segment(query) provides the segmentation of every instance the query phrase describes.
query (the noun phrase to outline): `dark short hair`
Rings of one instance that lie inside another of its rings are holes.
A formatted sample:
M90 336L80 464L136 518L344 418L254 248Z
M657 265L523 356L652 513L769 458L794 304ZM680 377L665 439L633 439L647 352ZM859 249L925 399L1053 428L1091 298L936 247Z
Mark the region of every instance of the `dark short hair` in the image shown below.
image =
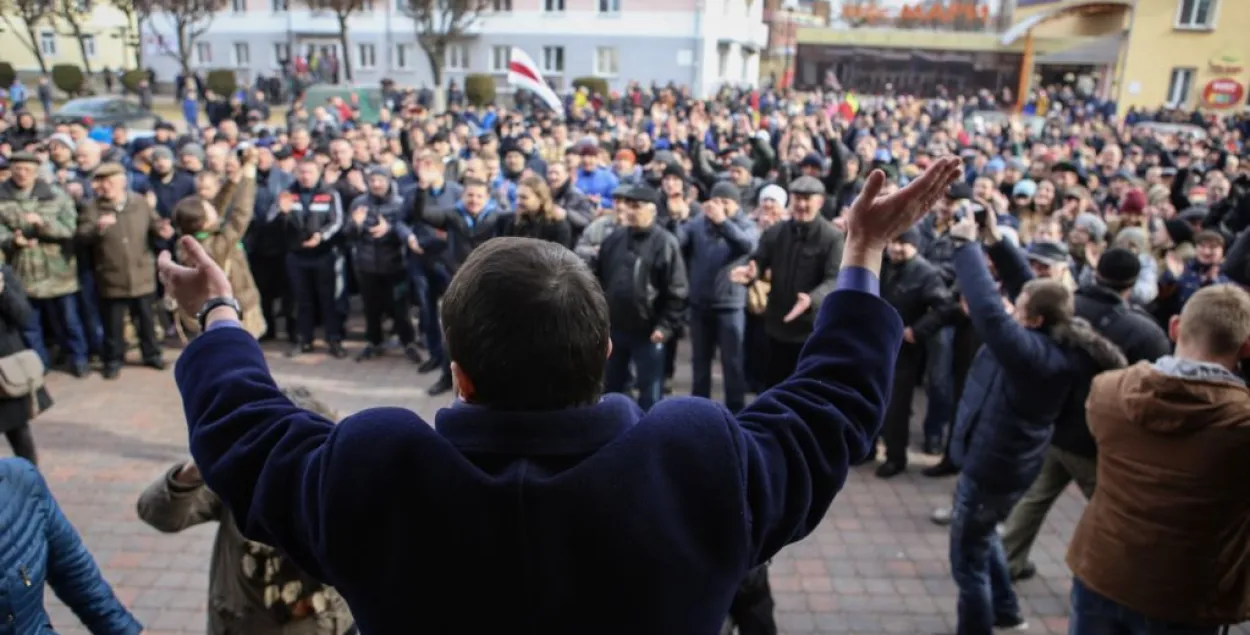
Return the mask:
M595 403L601 394L609 340L609 321L606 301L599 283L580 257L561 245L536 239L509 237L492 239L475 249L456 274L444 296L441 311L448 355L473 382L475 404L502 410L525 411L550 410Z
M490 189L488 183L484 180L479 179L475 178L466 178L462 185L463 189L467 189L471 187L481 187L486 189Z

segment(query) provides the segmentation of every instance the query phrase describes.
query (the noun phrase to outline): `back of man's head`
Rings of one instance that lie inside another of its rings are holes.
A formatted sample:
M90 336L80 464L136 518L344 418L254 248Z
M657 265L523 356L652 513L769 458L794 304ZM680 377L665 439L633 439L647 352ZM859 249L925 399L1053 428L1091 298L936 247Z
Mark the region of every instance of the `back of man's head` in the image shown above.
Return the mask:
M1187 301L1179 317L1170 326L1171 335L1177 340L1177 351L1208 358L1200 361L1236 360L1241 357L1250 336L1250 294L1234 284L1218 284L1201 289Z
M609 321L606 301L597 280L577 254L555 243L526 238L496 238L476 248L456 274L444 296L441 312L449 357L473 387L470 395L461 394L474 404L501 410L525 411L550 410L594 403L601 393L609 342Z

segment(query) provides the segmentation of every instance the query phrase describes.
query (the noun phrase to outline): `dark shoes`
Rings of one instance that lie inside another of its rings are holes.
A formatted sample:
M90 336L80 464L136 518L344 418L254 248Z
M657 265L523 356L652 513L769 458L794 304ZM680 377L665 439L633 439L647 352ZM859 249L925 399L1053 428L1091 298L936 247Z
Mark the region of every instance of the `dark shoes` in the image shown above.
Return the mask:
M926 455L935 456L939 456L943 454L944 448L943 438L940 436L927 436L923 444L923 451Z
M291 358L297 357L304 354L311 353L314 349L312 343L304 343L302 344L294 344L290 350L286 353L286 357Z
M381 347L373 345L366 345L357 355L354 360L358 363L373 359L382 355L382 351Z
M165 370L166 366L165 361L161 358L154 358L152 359L146 360L143 362L144 366L160 371Z
M421 363L418 367L418 373L422 374L426 374L440 369L442 366L441 360L436 359L432 357Z
M411 343L406 345L404 349L405 356L414 364L422 364L422 356L417 346Z
M1028 623L1022 616L1017 615L1006 617L999 617L995 619L994 629L998 631L1024 631L1028 629Z
M1012 582L1024 581L1035 577L1037 573L1036 566L1031 562L1027 562L1024 566L1017 570L1010 571L1010 577Z
M106 363L102 370L102 375L105 380L112 380L118 378L121 369L121 365L117 363Z
M955 466L944 456L943 459L938 463L922 470L922 475L929 478L938 478L950 476L957 474L959 469Z
M85 360L80 362L75 362L72 366L70 370L74 377L79 378L85 378L89 373L89 365Z
M330 355L337 359L342 359L346 357L347 353L340 341L331 341L328 345Z
M427 394L432 397L441 395L451 391L453 387L453 382L450 374L443 374L436 383L427 389Z
M906 470L906 464L902 462L887 460L876 469L875 474L878 478L887 479L894 477L902 473Z

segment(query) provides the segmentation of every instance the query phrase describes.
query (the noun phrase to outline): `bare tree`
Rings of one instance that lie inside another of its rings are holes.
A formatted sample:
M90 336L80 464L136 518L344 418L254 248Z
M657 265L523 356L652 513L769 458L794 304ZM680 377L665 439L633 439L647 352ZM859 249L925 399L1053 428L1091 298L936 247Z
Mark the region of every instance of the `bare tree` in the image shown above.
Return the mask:
M0 0L0 17L15 37L33 54L43 73L48 73L48 67L40 46L38 28L53 11L52 0ZM14 21L21 21L23 26L19 29ZM27 35L24 39L21 34L22 30Z
M339 38L342 52L342 59L338 60L344 73L344 77L349 83L353 79L350 50L348 40L348 20L353 15L372 8L373 0L303 0L304 4L312 11L329 11L333 13L337 21L339 30ZM385 2L390 0L380 0Z
M124 29L123 35L127 41L127 45L132 47L133 51L136 69L143 69L142 50L142 40L144 28L150 21L154 11L158 8L156 0L111 0L111 4L125 16L127 25ZM137 33L131 33L132 28L136 29Z
M161 0L157 6L158 11L168 22L175 32L173 46L162 40L160 46L163 52L179 62L184 77L191 75L191 56L197 41L210 27L216 13L225 8L226 0Z
M66 31L57 31L62 35L73 38L78 43L82 60L84 73L90 78L92 74L91 60L88 54L83 24L90 19L92 8L90 0L55 0L53 11L55 18L67 27Z
M476 23L483 13L492 10L497 3L492 0L408 0L404 10L414 22L418 44L426 54L430 65L434 86L441 87L446 53L450 44L463 37Z

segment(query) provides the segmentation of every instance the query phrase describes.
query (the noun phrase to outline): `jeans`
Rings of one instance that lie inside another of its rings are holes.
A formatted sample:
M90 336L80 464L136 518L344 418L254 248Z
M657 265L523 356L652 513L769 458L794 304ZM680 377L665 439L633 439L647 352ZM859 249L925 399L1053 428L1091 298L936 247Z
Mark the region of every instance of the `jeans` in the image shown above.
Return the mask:
M693 309L691 313L690 330L692 353L693 395L707 398L711 397L712 379L712 362L716 349L720 350L725 396L724 402L729 410L736 412L745 406L746 382L744 368L744 347L745 313L743 309L714 310Z
M925 343L927 383L926 390L928 402L927 410L923 425L923 431L926 438L940 437L946 432L954 413L953 351L954 327L944 327Z
M414 301L419 303L420 326L431 358L440 360L446 369L450 362L444 351L438 304L450 281L451 277L442 265L427 266L419 262L413 262L410 266L410 276L412 283Z
M1070 597L1069 635L1217 635L1221 627L1194 627L1169 623L1153 619L1117 603L1088 588L1074 577Z
M401 344L407 346L413 343L415 336L411 322L405 276L402 272L397 274L379 274L358 272L358 288L365 314L366 324L366 339L370 345L379 346L383 343L383 317L390 317L395 331Z
M958 481L952 510L949 555L953 578L959 589L957 612L957 635L991 635L996 622L1017 622L1021 612L1017 596L1012 588L1002 543L996 531L996 525L1004 520L1023 492L1008 494L989 493L962 474Z
M612 351L609 357L605 377L605 392L625 392L629 374L629 368L632 361L636 374L635 383L639 392L638 404L644 411L648 410L662 398L664 375L664 344L650 342L651 332L633 332L613 330L611 334Z
M99 301L94 273L90 266L84 268L80 256L78 276L80 289L77 295L77 304L80 320L87 338L88 350L97 355L103 355L103 343L104 339L103 324L99 308Z
M55 337L70 355L71 361L75 364L85 364L88 358L88 349L86 335L81 322L77 300L77 294L73 293L54 298L40 299L30 298L32 315L24 330L24 338L31 349L37 353L46 367L51 367L51 360L45 344L43 329L43 317L46 312Z

